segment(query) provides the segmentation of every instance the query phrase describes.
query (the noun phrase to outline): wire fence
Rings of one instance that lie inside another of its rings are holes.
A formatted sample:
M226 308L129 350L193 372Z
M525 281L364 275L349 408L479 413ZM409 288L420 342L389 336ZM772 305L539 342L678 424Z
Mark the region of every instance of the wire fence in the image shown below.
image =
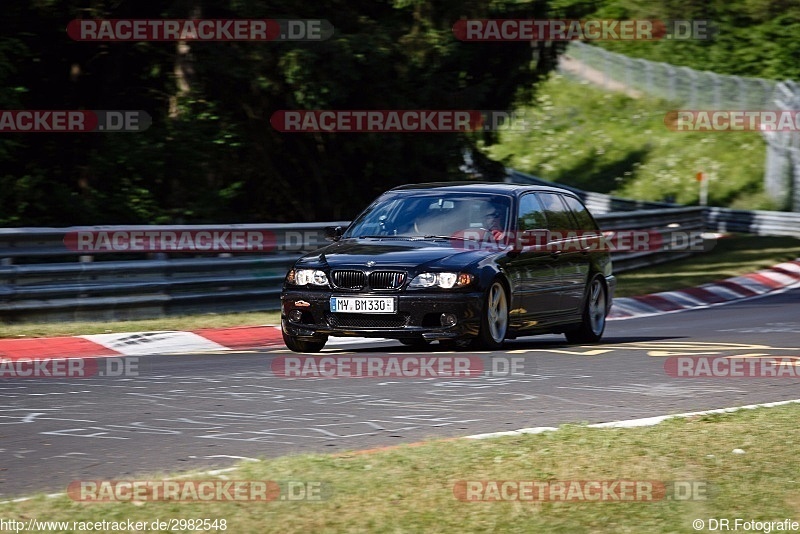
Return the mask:
M792 211L800 211L800 132L794 131L782 131L778 132L763 132L764 137L768 144L765 171L765 190L773 199L784 199L785 204L791 205ZM779 110L800 112L800 83L789 81L777 83L775 90L774 102Z
M701 109L736 110L800 110L800 84L790 81L780 82L773 80L724 75L669 64L630 57L580 42L570 44L559 65L560 74L588 81L611 90L622 91L634 97L645 95L664 99L672 105L691 110ZM767 145L764 182L765 192L784 208L800 211L800 132L762 132Z

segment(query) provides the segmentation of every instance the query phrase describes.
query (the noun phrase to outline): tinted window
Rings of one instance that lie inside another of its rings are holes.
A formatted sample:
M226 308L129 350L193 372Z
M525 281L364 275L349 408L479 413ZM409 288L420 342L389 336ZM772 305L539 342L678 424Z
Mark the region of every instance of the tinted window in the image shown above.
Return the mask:
M536 196L532 194L528 194L523 196L520 200L518 218L518 226L520 231L548 228L544 212Z
M372 236L388 236L451 235L460 231L482 228L489 222L501 230L507 228L510 212L510 196L478 193L438 191L391 192L384 195L364 211L351 225L345 233L345 237Z
M577 225L566 206L562 200L560 195L553 193L536 193L544 209L548 225L549 230L560 231L577 229Z
M588 230L598 230L595 222L586 208L577 198L566 195L565 194L564 199L571 210L581 229Z

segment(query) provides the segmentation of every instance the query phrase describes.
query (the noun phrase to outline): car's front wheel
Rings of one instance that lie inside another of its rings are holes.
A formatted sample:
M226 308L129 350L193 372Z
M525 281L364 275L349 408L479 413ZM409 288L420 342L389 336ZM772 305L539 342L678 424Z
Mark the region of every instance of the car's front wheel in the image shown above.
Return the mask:
M483 311L481 319L481 325L477 341L480 346L489 349L497 349L501 347L507 333L509 321L508 317L509 313L508 298L506 290L504 286L499 280L495 280L491 285L485 294Z
M605 286L600 276L596 276L591 282L589 286L582 316L582 322L576 329L565 332L566 340L571 343L594 343L600 340L604 332L606 321L606 314L607 294Z
M321 351L324 347L329 337L327 336L316 338L312 340L304 339L289 335L282 329L283 340L285 344L291 351L301 353L316 353Z

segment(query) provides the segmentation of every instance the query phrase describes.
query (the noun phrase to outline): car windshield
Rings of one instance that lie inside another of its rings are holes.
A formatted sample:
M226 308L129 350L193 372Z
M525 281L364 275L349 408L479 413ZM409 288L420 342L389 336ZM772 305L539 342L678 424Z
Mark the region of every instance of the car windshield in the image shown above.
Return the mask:
M494 232L504 232L508 229L511 200L508 196L484 193L405 191L390 193L381 197L366 209L350 226L344 235L345 238L377 236L431 237L435 236L450 237L457 236L461 232L477 231L481 229Z

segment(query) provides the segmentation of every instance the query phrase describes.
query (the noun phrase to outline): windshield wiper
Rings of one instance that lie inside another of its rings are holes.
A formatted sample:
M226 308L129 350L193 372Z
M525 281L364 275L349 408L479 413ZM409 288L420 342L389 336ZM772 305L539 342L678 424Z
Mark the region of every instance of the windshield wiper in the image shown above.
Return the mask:
M464 241L471 240L462 236L432 235L401 235L367 235L359 236L358 239L365 239L369 238L380 239L402 239L413 240L436 239L449 240L454 239Z
M391 240L406 240L411 241L420 240L425 238L428 236L420 236L398 235L367 235L363 236L359 236L358 239L368 239Z
M452 239L467 240L463 237L459 236L455 236L433 235L424 235L426 236L421 236L425 239L443 239L450 240Z
M416 235L414 236L406 236L415 239L435 239L452 240L454 239L464 241L472 240L463 236L449 235Z

